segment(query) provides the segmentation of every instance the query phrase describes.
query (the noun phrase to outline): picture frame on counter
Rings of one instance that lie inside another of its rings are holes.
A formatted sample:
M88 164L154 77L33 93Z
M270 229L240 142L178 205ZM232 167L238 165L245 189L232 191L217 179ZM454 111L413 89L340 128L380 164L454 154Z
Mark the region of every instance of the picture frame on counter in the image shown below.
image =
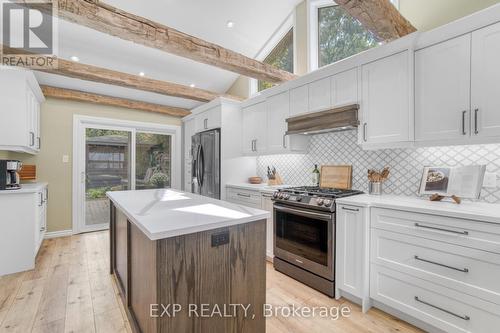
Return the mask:
M420 184L419 195L440 195L446 197L456 196L471 199L479 199L486 169L486 165L471 165L460 167L436 166L428 166L424 167Z

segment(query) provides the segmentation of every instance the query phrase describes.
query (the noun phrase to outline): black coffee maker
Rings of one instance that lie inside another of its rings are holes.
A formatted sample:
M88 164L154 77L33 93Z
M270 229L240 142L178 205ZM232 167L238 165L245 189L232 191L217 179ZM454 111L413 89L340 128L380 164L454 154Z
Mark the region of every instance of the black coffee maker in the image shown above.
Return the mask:
M20 183L20 177L19 173L22 167L22 162L15 160L0 160L0 190L15 190L21 188Z

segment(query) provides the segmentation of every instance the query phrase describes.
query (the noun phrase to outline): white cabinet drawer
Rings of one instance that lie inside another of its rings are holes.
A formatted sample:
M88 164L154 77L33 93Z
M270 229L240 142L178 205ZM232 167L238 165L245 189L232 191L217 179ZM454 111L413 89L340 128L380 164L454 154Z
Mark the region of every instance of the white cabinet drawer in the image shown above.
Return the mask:
M456 290L500 304L500 255L479 250L403 234L376 229L371 229L371 262L391 268Z
M475 333L492 332L492 328L500 326L500 306L432 283L424 280L373 264L371 264L371 277L370 296L375 300L383 303L411 316L447 332L471 332Z
M402 233L434 240L482 250L496 253L500 253L500 224L490 223L449 217L410 212L379 208L373 208L371 212L371 226L375 228Z
M234 203L239 204L245 205L257 208L261 208L261 197L260 192L256 191L246 190L242 189L228 188L226 195L226 200Z

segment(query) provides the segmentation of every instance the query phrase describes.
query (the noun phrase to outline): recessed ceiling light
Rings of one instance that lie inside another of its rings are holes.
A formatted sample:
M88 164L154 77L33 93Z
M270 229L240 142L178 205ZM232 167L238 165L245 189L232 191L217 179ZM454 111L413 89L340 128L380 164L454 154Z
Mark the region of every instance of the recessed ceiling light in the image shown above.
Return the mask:
M229 20L228 22L227 20L226 26L229 28L233 28L235 24L233 21Z
M145 73L144 72L140 72L139 75L140 76L145 76Z
M80 59L76 56L71 56L70 59L75 62L78 62L79 60Z
M191 85L190 83L190 87L193 88L196 86L193 82Z

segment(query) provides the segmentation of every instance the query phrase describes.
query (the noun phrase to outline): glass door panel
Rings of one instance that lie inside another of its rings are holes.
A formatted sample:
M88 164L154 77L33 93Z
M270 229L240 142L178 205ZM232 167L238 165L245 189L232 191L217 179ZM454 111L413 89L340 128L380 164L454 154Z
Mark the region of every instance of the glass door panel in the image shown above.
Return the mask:
M135 167L136 189L168 188L171 187L172 166L171 165L172 160L171 137L170 135L141 132L137 132L136 137L135 150L136 162Z
M328 248L329 246L329 232L328 228L329 222L291 213L276 210L275 221L276 228L275 232L276 238L276 247L299 257L307 259L324 266L328 266L329 254Z
M91 230L97 230L109 227L109 201L106 197L106 192L111 191L129 190L131 185L130 178L131 132L127 131L113 130L93 128L85 128L85 228Z

